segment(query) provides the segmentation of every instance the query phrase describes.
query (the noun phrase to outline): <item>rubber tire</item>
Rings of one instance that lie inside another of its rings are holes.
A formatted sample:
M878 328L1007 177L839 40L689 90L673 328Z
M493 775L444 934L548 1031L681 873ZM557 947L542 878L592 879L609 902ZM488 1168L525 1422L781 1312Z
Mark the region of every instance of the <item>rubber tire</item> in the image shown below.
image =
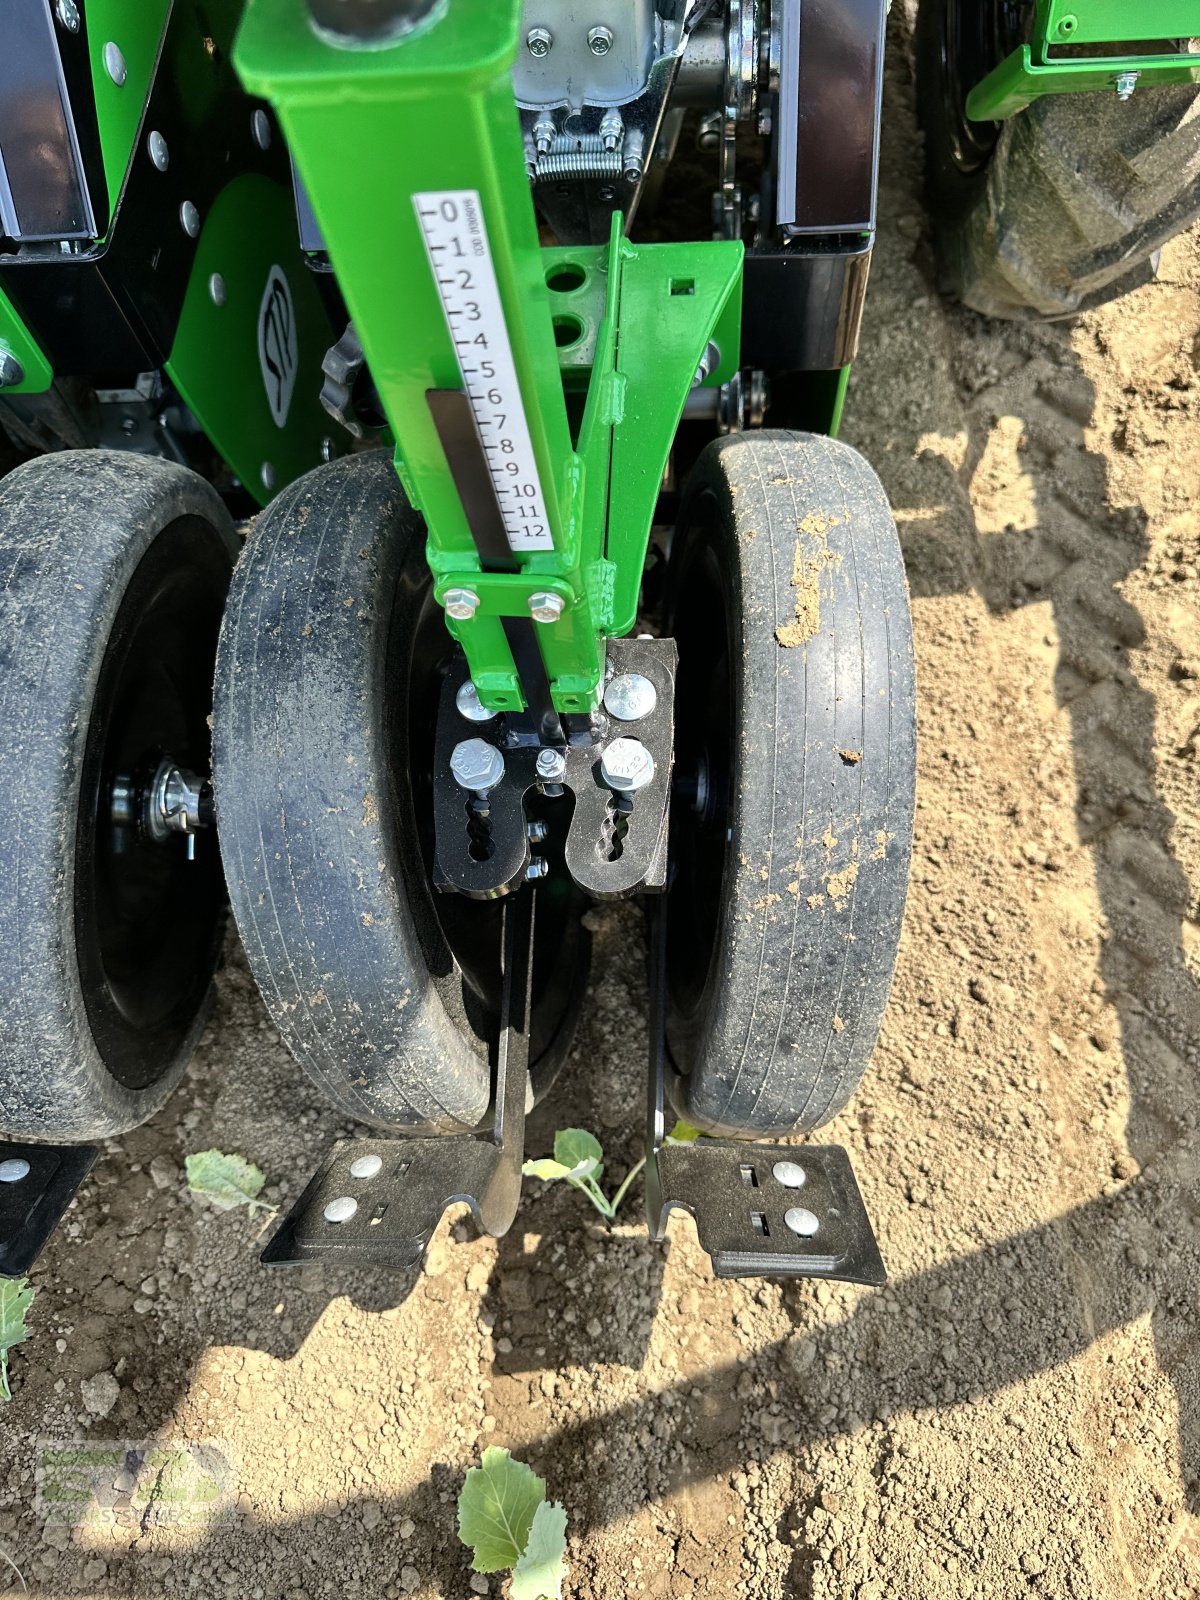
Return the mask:
M950 0L921 0L917 26L917 101L926 141L926 189L941 288L981 314L1006 319L1050 319L1072 315L1107 301L1151 277L1153 255L1200 216L1200 88L1188 86L1140 88L1124 103L1113 93L1068 93L1044 97L1004 123L991 161L978 173L961 172L951 155L940 37Z
M869 1062L889 992L907 892L915 785L915 676L908 593L895 523L879 480L859 454L829 438L761 431L712 443L698 460L685 492L668 575L670 625L679 645L677 744L686 762L687 720L710 689L718 622L687 602L700 591L688 573L716 571L724 607L734 756L727 806L713 837L729 829L720 877L719 922L703 982L688 996L689 973L682 969L668 981L667 1040L676 1109L688 1122L711 1134L763 1137L816 1129L845 1106ZM677 875L668 898L668 956L699 913L691 887ZM798 609L797 573L809 600ZM679 838L673 809L673 854Z
M235 575L219 646L214 717L214 769L218 822L232 907L252 972L273 1020L300 1065L345 1114L384 1129L425 1133L457 1133L477 1125L491 1102L490 1015L460 971L442 929L446 918L498 918L500 905L432 895L426 842L419 838L412 790L419 735L410 730L403 654L422 629L432 627L444 657L453 647L430 591L423 521L407 502L388 453L376 450L318 468L282 492L257 521ZM535 1009L531 1077L535 1095L543 1092L567 1052L585 989L588 936L576 920L551 958L561 965L569 1005L546 1038ZM437 702L436 683L423 696L432 712Z
M188 994L173 1013L145 1032L145 1046L162 1061L148 1082L122 1083L122 1061L100 1050L90 1021L76 922L76 853L85 760L101 673L118 614L143 556L183 518L198 519L211 534L210 558L232 571L238 540L217 494L199 476L176 464L120 452L74 451L37 458L14 469L0 484L0 1015L0 1130L12 1137L68 1142L116 1136L142 1123L164 1104L186 1068L209 1014L224 925L223 895L203 935Z

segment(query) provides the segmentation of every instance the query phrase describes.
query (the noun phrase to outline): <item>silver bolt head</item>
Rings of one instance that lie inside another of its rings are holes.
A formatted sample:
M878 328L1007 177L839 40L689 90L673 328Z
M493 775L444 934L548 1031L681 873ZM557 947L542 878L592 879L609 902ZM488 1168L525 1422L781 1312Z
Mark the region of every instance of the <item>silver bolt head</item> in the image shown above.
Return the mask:
M271 141L271 125L270 120L266 112L260 108L254 111L251 121L252 135L256 144L264 151L269 148Z
M615 675L605 687L603 700L606 710L614 717L622 721L638 721L654 712L657 700L657 694L654 684L642 674L630 673Z
M181 225L186 234L194 239L200 231L200 220L199 213L195 205L190 201L185 201L180 205L179 216Z
M774 1178L784 1187L793 1188L800 1188L806 1183L806 1173L802 1166L795 1162L789 1161L780 1161L775 1163L772 1169Z
M356 1158L351 1164L350 1169L351 1176L356 1179L363 1180L372 1178L378 1175L382 1167L382 1158L377 1154L368 1154Z
M263 486L269 491L274 489L276 481L276 473L273 464L269 461L263 463L260 470L260 475Z
M588 31L587 38L588 45L593 54L600 56L607 54L613 44L613 33L607 26L595 26Z
M620 793L633 793L646 786L654 778L655 764L650 751L637 739L621 737L611 742L601 755L600 767L602 779L611 790Z
M22 363L10 352L0 350L0 389L12 387L22 382L25 375Z
M545 57L551 50L553 43L553 35L549 29L541 26L531 29L527 35L526 43L529 53L536 58L540 59Z
M104 66L112 82L119 87L125 84L127 76L127 66L122 52L115 42L109 41L104 45L103 56Z
M226 300L226 285L223 276L219 273L212 273L209 280L209 290L211 298L214 304L219 307L224 305Z
M1140 74L1135 71L1119 73L1114 79L1117 97L1124 102L1131 98L1135 91Z
M560 595L552 592L540 592L530 595L528 603L531 616L538 623L554 623L560 618L565 608L565 603Z
M484 723L493 720L497 714L482 703L476 685L468 678L459 688L456 694L456 706L460 714L469 721L475 723Z
M166 171L169 164L169 149L165 137L156 130L150 132L147 142L148 152L154 166L160 171Z
M14 1157L0 1161L0 1183L16 1183L28 1176L31 1169L29 1161L24 1158Z
M495 746L480 738L473 738L458 743L453 750L450 763L451 773L460 787L473 792L488 791L500 782L504 774L505 764L503 755Z
M820 1223L816 1215L810 1210L800 1207L792 1207L785 1212L784 1220L786 1225L792 1232L801 1237L812 1237L819 1231Z
M55 15L60 24L69 31L73 33L78 31L80 24L80 13L74 0L56 0Z
M526 866L525 875L526 881L535 881L548 875L549 869L549 863L545 857L534 855Z
M324 1208L323 1214L326 1221L339 1224L348 1221L358 1210L358 1201L350 1196L341 1196L329 1202Z
M546 781L558 782L565 775L567 763L565 754L559 749L548 747L540 750L536 759L536 770L539 777Z
M448 616L456 620L468 620L473 617L479 606L479 596L473 591L463 588L454 588L446 591L443 602L444 608Z

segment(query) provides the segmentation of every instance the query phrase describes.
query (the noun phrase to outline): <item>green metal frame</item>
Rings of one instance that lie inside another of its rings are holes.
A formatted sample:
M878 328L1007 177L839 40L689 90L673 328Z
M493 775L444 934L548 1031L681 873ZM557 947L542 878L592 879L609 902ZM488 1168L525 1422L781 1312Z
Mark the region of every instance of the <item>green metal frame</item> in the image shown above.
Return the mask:
M1054 56L1052 50L1068 47L1125 45L1193 37L1200 28L1196 0L1140 0L1136 7L1127 0L1038 0L1034 41L1009 55L967 97L966 114L975 121L1001 121L1016 114L1045 94L1110 89L1135 81L1138 91L1155 85L1200 82L1200 55L1150 54Z
M536 629L556 709L566 714L594 710L602 690L606 638L632 628L654 508L675 430L710 339L720 348L720 361L703 381L718 386L738 370L742 244L631 245L615 226L609 247L565 251L541 248L511 83L521 10L520 0L447 0L420 29L381 49L342 49L312 31L303 0L248 0L234 55L244 83L274 104L309 194L397 445L397 470L428 527L428 556L439 598L450 588L469 587L481 600L472 618L447 624L461 642L481 697L493 709L519 709L526 703L501 619L530 616L530 595L550 590L564 601L561 617ZM478 192L553 540L553 549L521 553L517 572L485 573L427 403L428 389L461 389L463 380L411 200L415 193L465 189ZM580 281L564 293L549 287L568 259Z

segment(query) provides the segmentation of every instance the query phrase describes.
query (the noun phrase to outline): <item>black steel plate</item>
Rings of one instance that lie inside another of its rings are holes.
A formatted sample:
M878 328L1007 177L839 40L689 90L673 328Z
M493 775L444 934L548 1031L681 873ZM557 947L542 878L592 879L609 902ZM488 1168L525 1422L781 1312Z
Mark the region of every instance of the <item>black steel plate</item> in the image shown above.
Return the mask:
M21 1160L29 1162L29 1173L16 1182L0 1182L0 1277L18 1277L29 1271L100 1152L93 1146L52 1146L0 1141L0 1161Z
M656 1155L661 1192L658 1237L671 1207L681 1207L693 1215L700 1244L710 1254L717 1277L810 1277L836 1279L878 1286L886 1282L886 1271L846 1150L835 1146L780 1146L702 1139L690 1144L665 1144ZM818 1225L811 1237L801 1237L785 1223L785 1214L794 1207L812 1214ZM787 1187L773 1176L775 1164L786 1162L801 1169L805 1178L799 1187Z

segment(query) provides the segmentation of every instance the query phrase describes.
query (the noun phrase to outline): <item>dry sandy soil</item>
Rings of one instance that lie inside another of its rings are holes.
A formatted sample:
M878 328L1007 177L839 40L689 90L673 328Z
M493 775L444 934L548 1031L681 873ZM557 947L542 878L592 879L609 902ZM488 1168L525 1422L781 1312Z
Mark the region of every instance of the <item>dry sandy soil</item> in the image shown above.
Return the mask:
M183 1154L212 1146L244 1152L268 1172L272 1201L294 1194L340 1126L277 1042L236 955L224 975L218 1016L186 1087L156 1121L109 1150L36 1272L31 1340L13 1357L15 1399L0 1419L0 1540L35 1595L460 1596L501 1590L471 1576L453 1519L462 1474L488 1443L505 1443L534 1465L569 1511L571 1597L732 1596L924 1600L1195 1595L1200 1589L1200 1237L1197 1233L1200 814L1196 794L1200 707L1200 236L1167 249L1157 283L1072 326L1013 330L946 307L930 286L909 89L901 60L889 95L882 235L846 434L879 468L897 511L909 562L922 681L920 790L914 875L896 988L872 1074L831 1136L849 1145L892 1273L888 1289L714 1282L685 1219L662 1251L630 1220L608 1233L577 1195L529 1187L515 1231L497 1244L459 1221L440 1230L424 1272L394 1279L270 1273L255 1264L265 1219L210 1210L182 1190ZM40 1439L216 1441L236 1465L234 1509L224 1525L190 1532L140 1524L79 1531L43 1522L32 1505ZM644 1051L642 945L636 913L602 917L588 1017L566 1084L532 1122L530 1146L545 1149L556 1121L595 1128L618 1174L638 1153Z

